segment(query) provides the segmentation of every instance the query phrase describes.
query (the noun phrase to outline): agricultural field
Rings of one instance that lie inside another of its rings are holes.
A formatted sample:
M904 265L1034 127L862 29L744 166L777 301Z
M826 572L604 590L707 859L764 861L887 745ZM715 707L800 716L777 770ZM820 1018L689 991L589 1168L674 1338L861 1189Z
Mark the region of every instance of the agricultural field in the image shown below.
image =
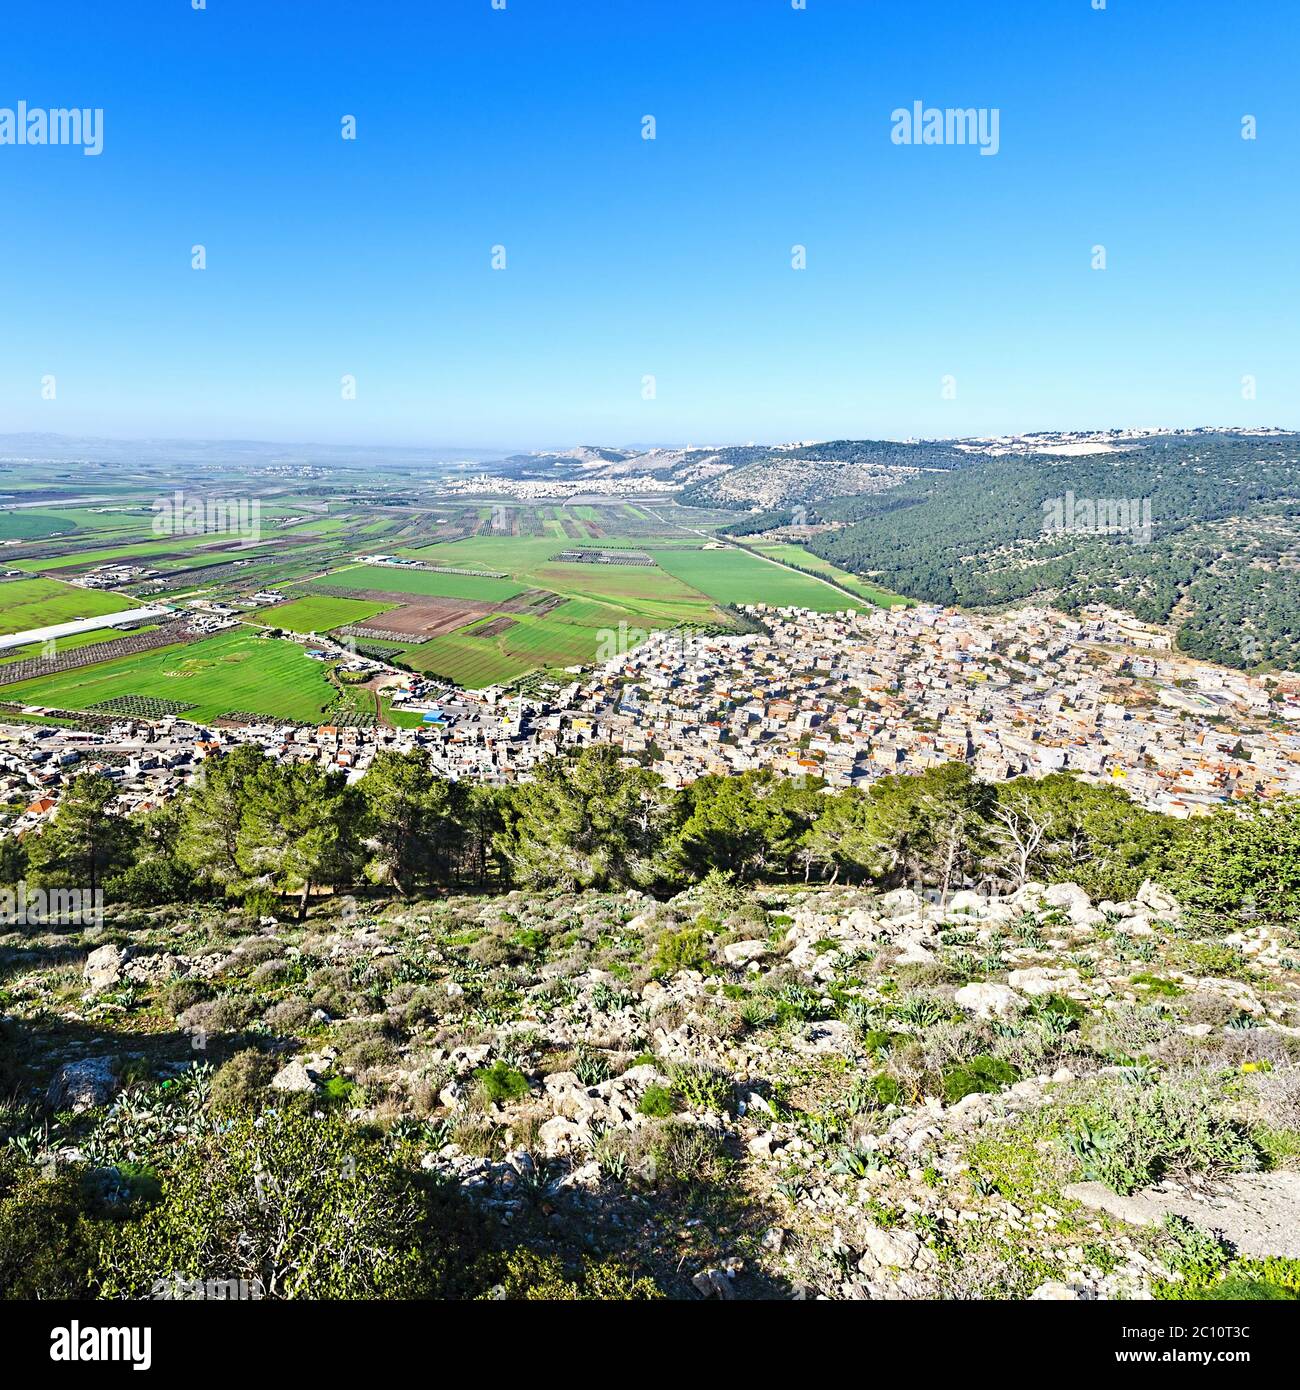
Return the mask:
M57 513L31 508L0 511L0 541L25 540L72 533L76 528L75 523Z
M629 629L649 630L646 622L630 624L622 611L589 601L571 600L542 615L514 613L488 617L403 654L405 664L472 689L515 679L536 669L593 663L618 630L621 622Z
M128 695L184 702L194 707L186 717L205 723L237 709L286 719L316 722L333 702L337 693L327 678L324 665L306 656L302 645L286 640L262 637L246 629L233 629L196 643L171 646L77 670L18 683L5 689L6 700L82 711Z
M865 606L854 602L839 590L810 576L800 574L740 550L698 550L657 551L656 558L665 571L720 602L728 604L764 603L777 606L797 606L825 612Z
M321 582L354 588L381 591L394 594L466 599L494 603L512 598L524 591L524 586L511 580L492 579L379 565L361 565L339 570L327 580ZM459 562L448 560L448 565Z
M126 610L141 605L116 593L81 588L55 580L35 578L0 583L0 636Z
M74 634L60 638L54 643L55 653L62 655L84 646L111 642L132 636L136 636L157 630L157 624L147 624L135 628L130 631L110 628L104 628ZM0 650L0 665L21 660L36 659L48 654L49 642L32 642L19 647Z
M346 624L359 622L395 607L395 603L372 602L340 597L312 596L262 610L256 616L269 625L300 633L322 633Z
M705 540L735 516L715 509L683 507L666 497L619 499L591 496L544 502L442 495L435 478L375 469L339 470L287 489L277 476L254 486L237 465L200 465L185 486L199 496L260 498L261 538L252 546L227 533L156 537L152 504L177 488L172 470L143 469L110 486L86 483L70 472L54 487L16 472L3 491L40 505L0 512L0 541L6 519L12 529L9 564L34 576L0 587L0 633L144 605L199 597L243 607L259 590L278 589L286 601L249 611L247 622L302 634L347 630L372 653L473 689L601 659L614 644L636 643L644 633L681 625L720 631L735 626L724 605L761 601L831 610L888 601L890 596L793 544L705 550ZM191 701L199 719L234 710L313 719L332 701L328 678L291 646L282 669L244 635L241 661L185 668L185 683L201 691L199 700L146 684L175 685L181 665L154 651L123 658L136 680L123 683L116 659L12 688L26 700L75 707L125 696ZM114 561L136 561L159 572L112 593L75 588L57 579ZM653 566L563 562L559 553L574 549L645 551ZM358 554L389 552L438 569L359 564ZM267 666L293 673L282 686L257 674ZM40 655L29 650L0 655L1 661ZM67 639L69 651L90 638Z
M897 604L911 605L912 601L873 585L844 570L797 544L760 542L753 545L753 549L769 557L825 576L845 588L879 606L888 607Z

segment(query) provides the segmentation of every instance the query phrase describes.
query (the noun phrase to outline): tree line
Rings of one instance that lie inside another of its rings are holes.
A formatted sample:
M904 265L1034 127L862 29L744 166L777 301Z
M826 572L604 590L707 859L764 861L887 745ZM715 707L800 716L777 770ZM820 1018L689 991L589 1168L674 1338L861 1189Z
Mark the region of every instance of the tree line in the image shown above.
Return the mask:
M530 781L504 786L449 781L432 774L424 751L381 751L360 780L308 764L279 764L248 744L208 759L196 784L159 808L129 817L111 814L116 788L102 775L82 774L70 781L53 820L38 833L0 840L0 883L104 891L105 902L137 905L224 898L257 913L278 911L289 894L304 916L315 892L363 889L400 896L439 891L626 889L673 893L717 869L740 881L843 883L936 890L943 900L965 885L1005 893L1030 882L1074 881L1095 899L1130 900L1147 877L1166 883L1190 906L1234 917L1283 919L1300 909L1300 799L1288 798L1181 822L1140 807L1115 786L1084 783L1066 772L988 785L961 763L881 777L867 787L832 790L816 777L792 778L762 768L733 776L707 775L678 791L607 744L543 763Z

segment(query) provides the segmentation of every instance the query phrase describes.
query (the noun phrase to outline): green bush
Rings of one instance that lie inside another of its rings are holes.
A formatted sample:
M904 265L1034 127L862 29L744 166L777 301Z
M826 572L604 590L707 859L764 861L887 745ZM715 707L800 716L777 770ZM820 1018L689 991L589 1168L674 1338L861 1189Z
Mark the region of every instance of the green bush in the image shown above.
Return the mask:
M1238 948L1222 943L1184 941L1177 944L1174 954L1175 960L1180 967L1195 976L1244 980L1251 978L1254 973L1244 953Z
M657 943L651 965L652 976L662 978L684 970L704 971L710 962L706 933L698 928L686 928L679 931L665 933Z
M214 1112L221 1114L235 1114L259 1108L269 1098L268 1085L276 1071L276 1064L272 1059L255 1049L247 1049L238 1053L216 1071L211 1082L211 1105Z
M944 1070L942 1081L942 1094L945 1101L951 1105L969 1094L981 1093L993 1093L1019 1080L1019 1073L1009 1063L988 1055L976 1055L964 1063Z
M520 1099L529 1094L529 1085L525 1075L499 1058L491 1067L478 1069L472 1074L483 1096L488 1102L500 1104Z
M1227 1172L1253 1169L1258 1163L1258 1154L1243 1126L1223 1113L1220 1101L1203 1088L1165 1083L1147 1086L1131 1082L1117 1082L1075 1116L1067 1142L1086 1179L1103 1183L1124 1195L1157 1181L1169 1172Z
M687 1109L696 1112L721 1112L729 1107L733 1096L733 1086L729 1078L708 1068L681 1064L673 1066L670 1073L670 1081L673 1090Z
M36 1167L0 1154L0 1298L23 1300L39 1299L52 1300L82 1299L92 1296L91 1280L98 1237L97 1225L86 1214L86 1197L80 1172L63 1167L49 1177Z
M506 1256L499 1283L482 1297L514 1301L636 1301L656 1299L663 1297L651 1278L638 1275L627 1265L615 1260L598 1261L585 1257L571 1279L567 1276L561 1260L555 1255L541 1255L525 1250L517 1250Z
M643 1094L638 1110L640 1114L658 1118L665 1118L675 1113L677 1109L677 1102L671 1089L656 1083L650 1083Z
M271 1298L411 1298L429 1293L429 1277L421 1247L425 1208L412 1177L395 1166L388 1155L339 1121L295 1113L268 1112L260 1118L243 1117L171 1152L160 1202L137 1219L110 1229L99 1251L101 1292L112 1298L148 1298L155 1281L178 1274L203 1278L244 1279Z

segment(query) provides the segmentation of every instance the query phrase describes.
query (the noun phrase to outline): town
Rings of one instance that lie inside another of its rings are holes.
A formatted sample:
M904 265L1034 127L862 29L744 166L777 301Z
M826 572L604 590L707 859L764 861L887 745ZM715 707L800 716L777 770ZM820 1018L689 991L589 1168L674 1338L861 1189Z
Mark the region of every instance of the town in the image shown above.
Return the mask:
M279 762L309 761L359 779L380 749L426 748L432 772L453 780L520 782L544 757L609 742L677 788L705 775L765 767L840 788L959 760L988 782L1061 771L1118 786L1143 806L1182 818L1225 803L1300 792L1300 676L1247 676L1178 656L1165 634L1109 609L1090 610L1077 620L1033 606L990 617L926 606L832 613L752 605L742 609L756 632L705 636L683 629L615 634L627 648L593 670L574 669L567 684L531 682L528 694L498 686L470 693L352 653L322 637L310 654L346 662L385 684L396 709L421 718L415 727L312 725L269 720L208 727L171 716L151 721L100 716L75 728L0 721L0 789L11 806L23 805L6 830L22 834L56 810L60 789L76 772L99 771L117 783L122 811L143 810L168 800L200 773L204 760L237 743L254 743Z

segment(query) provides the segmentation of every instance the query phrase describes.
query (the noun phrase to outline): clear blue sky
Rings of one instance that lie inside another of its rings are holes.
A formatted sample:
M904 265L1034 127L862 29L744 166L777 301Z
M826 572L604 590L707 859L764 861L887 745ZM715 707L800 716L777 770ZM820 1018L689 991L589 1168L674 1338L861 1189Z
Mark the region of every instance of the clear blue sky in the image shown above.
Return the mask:
M1087 0L806 0L597 0L373 0L212 0L198 13L184 0L6 5L0 60L0 105L104 107L104 153L0 145L0 431L531 447L578 442L702 443L849 436L948 435L1035 428L1214 423L1300 425L1300 4L1295 0L1111 0L1101 13ZM891 144L890 112L914 103L1000 109L1000 152ZM190 269L191 244L207 246L208 269ZM792 244L807 246L808 269L790 269ZM339 399L343 374L356 375L357 400ZM1242 115L1258 118L1258 140L1240 138ZM343 115L357 117L357 141L340 139ZM1095 243L1107 247L1107 270L1089 268ZM641 139L642 115L657 117L657 140ZM57 400L39 399L45 374L57 378ZM1241 399L1244 374L1257 378L1258 400ZM496 243L507 247L507 270L489 265ZM642 400L643 375L655 375L657 399ZM943 376L956 378L956 400L941 399Z

